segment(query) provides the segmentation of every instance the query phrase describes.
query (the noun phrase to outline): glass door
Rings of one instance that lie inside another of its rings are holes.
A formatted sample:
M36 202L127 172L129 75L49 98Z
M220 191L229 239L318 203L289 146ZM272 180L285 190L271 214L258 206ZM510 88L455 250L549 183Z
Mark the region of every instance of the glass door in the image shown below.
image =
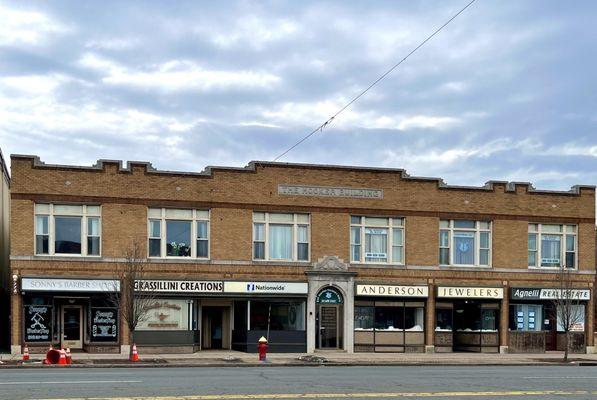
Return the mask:
M338 305L320 305L320 347L323 349L338 349Z
M82 349L82 306L63 306L62 313L62 337L61 344L63 348Z

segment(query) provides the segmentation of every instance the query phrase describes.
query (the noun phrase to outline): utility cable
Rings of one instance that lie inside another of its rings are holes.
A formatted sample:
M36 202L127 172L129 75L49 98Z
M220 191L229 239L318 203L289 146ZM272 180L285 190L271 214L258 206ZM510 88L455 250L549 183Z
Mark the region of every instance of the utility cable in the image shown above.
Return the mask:
M365 94L399 66L418 50L422 47L455 19L475 2L477 0L472 0L446 22L437 29L416 47L371 84L367 88L361 92L340 109L332 116L322 124L294 144L282 153L272 160L275 162L284 156L319 131L323 131L323 129L333 122L335 118Z

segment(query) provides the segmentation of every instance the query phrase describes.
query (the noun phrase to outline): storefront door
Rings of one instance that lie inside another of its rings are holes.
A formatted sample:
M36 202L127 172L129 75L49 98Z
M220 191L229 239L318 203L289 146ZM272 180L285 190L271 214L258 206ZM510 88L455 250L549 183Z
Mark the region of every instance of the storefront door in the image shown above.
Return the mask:
M204 307L203 310L204 320L203 324L204 334L203 349L220 349L224 348L223 343L223 319L224 307Z
M61 321L62 325L62 332L61 345L65 348L78 349L82 348L82 306L78 306L63 306L62 311L62 317Z
M339 347L338 338L338 327L339 307L336 305L320 305L319 316L320 314L320 347L323 349L336 349Z

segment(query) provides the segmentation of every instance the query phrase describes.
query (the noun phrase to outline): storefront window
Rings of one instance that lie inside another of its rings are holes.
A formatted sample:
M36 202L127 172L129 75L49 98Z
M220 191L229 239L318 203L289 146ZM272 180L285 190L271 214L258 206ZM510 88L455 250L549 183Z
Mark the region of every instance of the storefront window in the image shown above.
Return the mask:
M188 330L190 325L189 320L191 304L187 303L187 300L173 299L155 299L144 317L137 326L137 330Z
M436 309L436 326L435 331L441 332L443 331L448 332L452 332L453 328L453 316L452 309Z
M368 306L355 306L355 330L373 330L374 326L375 316L375 308Z
M543 312L543 305L513 304L510 307L510 329L514 331L543 331L543 321L544 317Z
M375 330L403 330L404 326L404 311L402 307L375 307Z
M484 307L483 304L475 302L466 302L458 304L455 304L454 315L456 331L461 332L495 332L498 330L499 312L497 308Z
M269 331L300 331L305 330L305 301L292 302L268 301L249 301L250 315L250 330L267 330L269 320Z
M565 326L567 320L568 322L570 331L585 331L585 304L568 304L569 309L567 310L565 309L566 305L558 305L557 316L557 332L565 332Z

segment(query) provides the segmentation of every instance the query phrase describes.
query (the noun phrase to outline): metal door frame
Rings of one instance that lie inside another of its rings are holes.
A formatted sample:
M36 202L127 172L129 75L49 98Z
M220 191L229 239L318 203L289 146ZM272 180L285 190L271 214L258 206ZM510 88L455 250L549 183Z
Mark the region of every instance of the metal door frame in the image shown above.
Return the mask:
M83 349L83 305L63 305L61 308L61 332L60 336L61 340L61 346L66 347L77 349ZM79 309L79 340L76 341L72 340L65 340L64 335L64 315L66 309Z
M319 308L318 312L319 316L319 325L318 329L319 341L319 349L326 349L335 350L339 349L339 335L338 335L340 327L339 325L340 319L340 308L341 304L318 304ZM336 347L324 347L322 339L322 313L321 311L323 307L335 308L336 312L336 334L335 338L336 342Z

